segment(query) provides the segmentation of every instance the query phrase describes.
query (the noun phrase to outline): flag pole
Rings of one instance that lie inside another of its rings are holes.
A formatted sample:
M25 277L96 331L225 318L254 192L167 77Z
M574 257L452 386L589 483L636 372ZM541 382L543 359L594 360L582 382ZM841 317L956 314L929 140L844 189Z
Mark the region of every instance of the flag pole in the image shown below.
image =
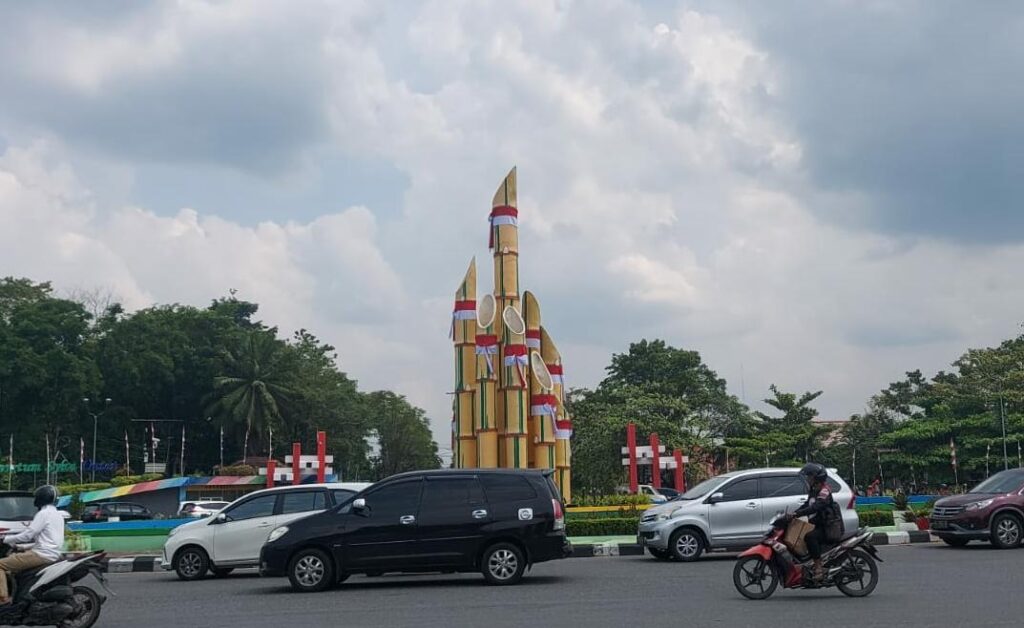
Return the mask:
M184 470L185 448L186 441L185 434L185 426L183 423L182 428L181 446L180 459L180 468L179 466L181 476L185 476Z
M46 484L50 484L50 442L48 433L45 434L46 448Z
M8 459L9 469L7 487L11 491L14 470L13 447L14 439L12 433L9 438L9 454Z
M130 449L128 435L127 430L125 430L125 448L126 462L125 467L126 477L131 475L130 462Z

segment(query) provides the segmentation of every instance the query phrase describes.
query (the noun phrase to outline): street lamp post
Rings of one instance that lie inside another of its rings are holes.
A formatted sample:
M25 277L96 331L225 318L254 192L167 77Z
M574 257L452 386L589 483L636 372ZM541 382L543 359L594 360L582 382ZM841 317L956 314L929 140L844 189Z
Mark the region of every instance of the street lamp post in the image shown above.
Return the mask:
M97 437L98 417L106 412L107 409L112 401L109 397L104 400L104 408L97 413L93 413L89 409L90 398L87 397L82 399L85 405L87 413L91 415L94 421L93 439L92 446L92 459L91 482L95 482L96 457L97 453Z

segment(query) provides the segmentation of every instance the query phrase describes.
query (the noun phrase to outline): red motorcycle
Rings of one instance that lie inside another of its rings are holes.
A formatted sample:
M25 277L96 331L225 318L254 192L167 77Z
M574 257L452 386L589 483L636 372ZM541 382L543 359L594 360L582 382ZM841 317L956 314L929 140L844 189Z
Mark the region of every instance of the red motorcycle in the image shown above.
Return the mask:
M834 586L847 596L862 597L869 595L876 587L878 580L877 562L883 562L870 540L872 532L866 528L860 528L857 533L822 553L823 577L821 581L815 581L810 559L806 556L796 556L792 548L783 541L786 529L792 518L784 515L773 520L771 528L761 542L742 553L735 564L733 578L736 589L744 596L750 599L766 599L774 593L781 581L783 588L828 588Z

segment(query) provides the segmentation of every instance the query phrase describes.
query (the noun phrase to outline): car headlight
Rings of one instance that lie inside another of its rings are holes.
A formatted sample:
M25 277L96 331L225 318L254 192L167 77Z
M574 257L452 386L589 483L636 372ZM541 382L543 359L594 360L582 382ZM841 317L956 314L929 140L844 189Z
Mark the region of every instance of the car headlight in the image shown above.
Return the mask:
M290 529L286 526L281 526L274 529L270 534L267 540L268 543L271 543L279 539L285 535Z
M679 513L681 513L682 508L677 508L667 512L662 512L658 514L657 520L662 521L670 519L675 517Z
M987 507L995 501L994 497L989 499L972 503L965 506L965 511L971 511L976 510L983 509Z

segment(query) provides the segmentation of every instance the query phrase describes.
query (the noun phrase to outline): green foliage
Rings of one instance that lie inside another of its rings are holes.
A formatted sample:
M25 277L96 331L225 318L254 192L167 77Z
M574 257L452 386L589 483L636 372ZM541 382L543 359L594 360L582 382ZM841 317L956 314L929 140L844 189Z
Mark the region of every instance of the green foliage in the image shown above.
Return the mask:
M620 449L626 442L626 424L634 421L641 436L655 432L669 451L676 448L685 449L693 464L688 466L689 481L699 481L704 467L697 462L716 462L715 443L721 438L744 433L751 420L748 409L729 393L725 381L703 363L699 353L671 347L661 340L643 341L630 345L628 353L614 355L607 370L608 375L595 390L572 390L568 398L570 414L574 417L573 458L573 474L574 492L580 494L605 494L624 481L624 471L620 461Z
M571 537L588 536L635 535L639 524L639 517L619 517L617 518L599 518L575 520L567 520L566 525L567 535Z
M871 511L858 511L859 522L862 526L877 527L883 527L895 525L892 511L876 510Z
M423 411L409 404L404 397L384 391L368 394L366 402L370 422L378 437L380 453L372 462L372 478L382 479L391 475L408 471L440 468L441 461L437 454L437 446L432 439L429 422Z
M627 506L634 509L645 508L651 503L649 495L611 494L613 495L581 495L574 498L573 506L587 507Z
M907 506L908 502L906 494L899 490L893 497L893 504L895 509L901 511L907 510Z
M372 408L377 399L364 393L338 368L336 350L302 329L287 341L257 319L258 305L233 298L218 299L206 308L164 304L129 313L119 306L57 298L49 284L9 278L0 281L0 453L6 459L8 438L13 435L15 461L43 461L48 435L53 459L77 461L81 438L90 459L95 414L97 461L124 463L126 433L129 441L132 469L141 469L146 427L155 426L160 443L155 459L168 462L172 475L206 473L220 462L220 430L224 429L224 462L281 453L283 443L301 442L307 451L313 447L316 430L327 431L329 452L335 455L335 466L348 480L371 477L366 439L382 419ZM427 429L424 412L402 400L403 408L416 418L379 426L385 432L410 427L411 439L387 437L388 457L392 466L437 466L437 450ZM28 488L42 480L26 474L12 476L14 487ZM185 469L179 469L182 426L186 435ZM98 480L125 473L96 473ZM158 419L183 420L179 423L147 422ZM269 452L271 428L276 452Z
M217 476L252 476L258 473L256 467L249 465L226 465L223 468L218 466L215 470Z
M758 421L747 433L729 438L726 443L734 453L738 465L751 467L766 466L801 466L804 462L821 458L823 438L831 429L811 423L818 413L810 404L821 395L822 391L808 392L798 395L781 391L774 384L769 387L774 397L763 400L782 415L776 417L760 412L754 413Z
M113 478L110 483L110 487L116 487L132 485L144 482L148 482L163 479L165 475L161 474L141 474L143 475L123 476L118 476Z

